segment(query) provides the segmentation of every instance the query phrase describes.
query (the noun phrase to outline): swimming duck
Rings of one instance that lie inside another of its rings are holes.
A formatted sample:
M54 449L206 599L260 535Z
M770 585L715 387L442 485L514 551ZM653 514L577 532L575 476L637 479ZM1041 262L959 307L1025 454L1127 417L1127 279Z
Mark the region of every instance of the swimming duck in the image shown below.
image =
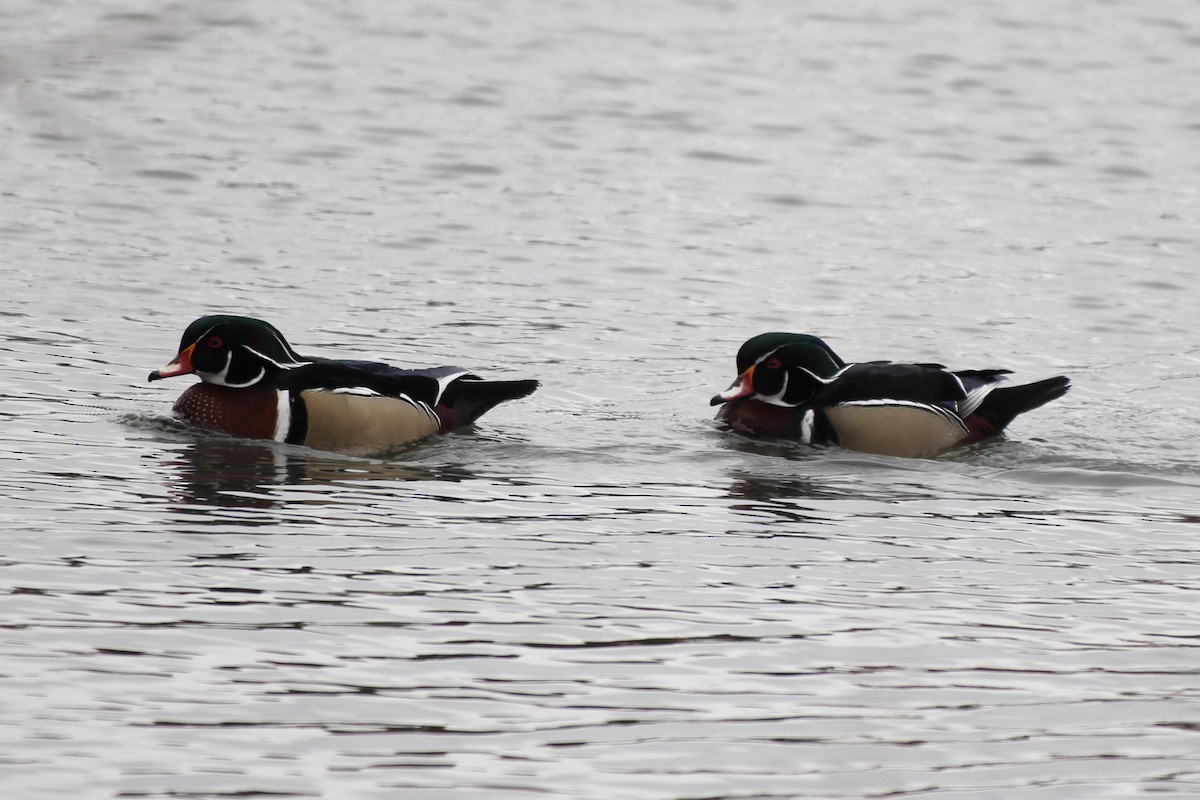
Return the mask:
M528 396L539 386L537 380L484 380L458 367L407 370L377 362L300 356L272 324L244 316L212 315L199 318L186 328L175 360L148 375L150 381L194 373L202 380L180 395L173 408L175 415L198 426L238 436L306 445L315 449L350 452L378 452L437 433L445 433L470 424L500 402Z
M713 397L710 404L722 406L716 417L735 430L749 435L790 438L813 444L829 444L863 452L900 456L926 456L1001 434L1015 417L1062 396L1070 389L1070 379L1060 376L1016 386L1001 385L1011 372L1004 369L951 371L941 364L879 361L847 364L820 338L804 334L769 332L749 339L737 354L738 379L726 390Z

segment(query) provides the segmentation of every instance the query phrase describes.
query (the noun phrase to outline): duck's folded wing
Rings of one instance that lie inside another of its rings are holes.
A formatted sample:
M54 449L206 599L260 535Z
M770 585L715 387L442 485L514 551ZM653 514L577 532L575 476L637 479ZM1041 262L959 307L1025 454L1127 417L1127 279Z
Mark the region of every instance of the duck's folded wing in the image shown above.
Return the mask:
M869 362L851 365L840 372L822 391L819 400L822 405L835 405L850 402L888 400L935 405L950 408L967 397L962 381L954 374L940 364L915 364L888 362Z
M403 397L432 407L439 402L447 386L459 378L469 376L468 370L457 367L440 367L428 369L404 369L380 362L349 360L314 360L311 364L291 370L284 377L286 382L283 388L295 391L322 389L363 394L375 394L388 397Z
M440 420L440 431L445 432L470 424L499 403L526 396L540 385L537 380L485 380L460 367L448 366L424 369L403 369L379 362L340 360L315 362L310 366L298 368L287 373L288 389L297 390L325 389L338 393L377 395L400 399L429 410Z

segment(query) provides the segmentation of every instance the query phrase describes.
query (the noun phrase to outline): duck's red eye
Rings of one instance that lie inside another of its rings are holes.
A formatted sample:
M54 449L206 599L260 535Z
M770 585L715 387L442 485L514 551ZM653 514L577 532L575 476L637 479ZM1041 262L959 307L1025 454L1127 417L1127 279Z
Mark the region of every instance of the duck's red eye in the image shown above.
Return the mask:
M782 363L778 357L769 357L764 363L764 367L771 370L776 370L782 368Z
M219 336L211 336L207 342L207 346L210 348L217 349L223 346L224 343L222 338Z

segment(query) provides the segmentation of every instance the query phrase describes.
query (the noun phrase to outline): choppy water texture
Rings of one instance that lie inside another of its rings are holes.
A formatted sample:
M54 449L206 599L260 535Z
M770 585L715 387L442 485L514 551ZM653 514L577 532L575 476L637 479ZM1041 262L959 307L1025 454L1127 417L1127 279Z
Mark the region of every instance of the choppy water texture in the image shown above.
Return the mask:
M0 781L8 798L869 798L1069 799L1200 795L1200 538L1200 350L1197 343L1200 15L1194 3L577 2L196 2L9 0L0 11L0 231L3 235L0 565ZM182 429L167 412L188 379L146 385L193 317L216 310L271 319L302 352L541 377L540 393L492 412L476 429L370 460L239 441ZM1017 421L1008 438L936 460L900 460L745 440L711 426L707 397L730 382L737 344L769 328L823 334L845 357L939 360L956 367L1009 367L1023 380L1069 373L1076 387L1068 397Z

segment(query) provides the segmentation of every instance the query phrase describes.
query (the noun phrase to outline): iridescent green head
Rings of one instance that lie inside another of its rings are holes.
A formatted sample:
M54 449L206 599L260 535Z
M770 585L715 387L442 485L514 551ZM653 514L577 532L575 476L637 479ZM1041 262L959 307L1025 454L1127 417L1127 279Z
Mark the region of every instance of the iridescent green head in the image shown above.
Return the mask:
M777 406L796 407L806 402L845 366L845 362L821 339L812 335L781 332L769 332L753 337L742 345L737 356L738 377L729 388L713 397L710 402L717 405L747 398Z
M803 368L822 378L829 378L847 365L821 338L805 334L781 332L769 332L752 337L741 346L737 355L737 370L740 375L750 367L772 354L779 356L786 364Z
M267 322L253 318L227 315L211 315L195 320L184 332L177 357L165 367L149 374L151 381L178 375L196 373L204 382L232 388L245 388L257 384L272 375L310 363L295 352L276 328Z

